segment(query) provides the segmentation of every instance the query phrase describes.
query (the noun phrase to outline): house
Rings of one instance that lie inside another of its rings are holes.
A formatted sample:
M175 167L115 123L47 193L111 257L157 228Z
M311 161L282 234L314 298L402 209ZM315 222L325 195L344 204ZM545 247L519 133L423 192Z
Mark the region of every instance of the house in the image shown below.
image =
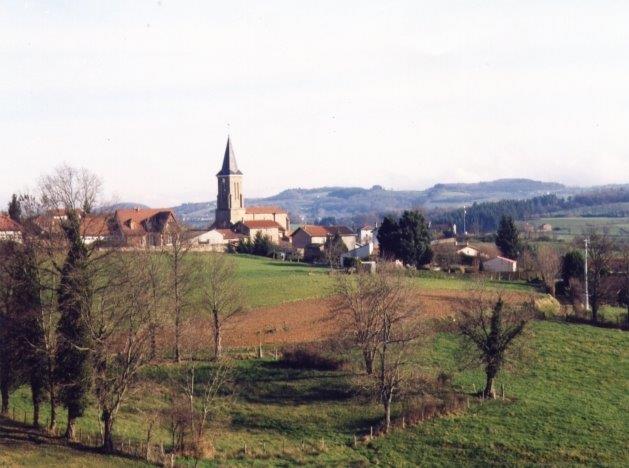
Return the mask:
M456 252L459 255L463 255L469 257L477 257L480 255L480 251L477 249L473 247L468 244L467 244L462 247L458 248L458 246Z
M272 220L252 220L250 221L242 221L235 224L233 228L234 231L248 237L253 240L259 232L263 237L267 237L274 243L279 243L280 239L280 232L284 232L284 227Z
M287 211L277 206L253 206L251 207L246 207L243 221L272 221L279 225L280 233L282 237L286 237L286 233L290 232L290 220Z
M22 230L21 226L7 215L3 214L0 214L0 241L12 241L20 243L22 242Z
M291 242L294 248L298 249L303 252L306 247L310 245L319 245L323 246L328 240L336 235L340 236L348 251L354 249L356 245L356 236L352 230L345 226L330 226L308 225L303 225L295 230L291 235Z
M144 209L136 208L117 210L115 213L112 225L112 233L116 240L130 247L167 246L172 244L172 236L180 229L173 211L169 209Z
M543 232L552 232L553 228L551 224L547 223L546 223L539 225L538 231Z
M81 236L84 243L89 245L95 242L106 242L114 240L114 234L112 231L112 226L113 220L111 215L86 215L81 218L80 225Z
M364 226L359 229L358 234L358 242L361 244L366 244L372 242L376 246L378 245L378 241L377 237L378 231L378 227Z
M374 246L373 242L369 242L365 244L356 244L355 248L341 255L341 260L342 264L346 264L346 259L354 259L363 260L367 259L372 255L374 250Z
M503 272L509 272L509 273L517 271L517 262L513 260L504 257L499 256L483 262L483 267L484 271L489 272L494 272L498 273Z
M225 251L230 244L235 245L246 236L229 229L213 229L211 230L189 230L184 233L184 238L191 246L207 246L209 249L219 251Z

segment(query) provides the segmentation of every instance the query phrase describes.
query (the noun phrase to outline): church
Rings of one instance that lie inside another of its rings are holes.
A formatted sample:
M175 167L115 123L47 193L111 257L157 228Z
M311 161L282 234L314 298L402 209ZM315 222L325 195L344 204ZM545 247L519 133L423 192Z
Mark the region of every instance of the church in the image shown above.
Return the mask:
M217 201L214 224L209 228L228 236L230 232L236 235L253 239L259 231L264 236L268 236L274 243L278 243L282 240L288 240L290 229L290 220L287 212L279 206L258 206L246 207L243 186L243 173L239 170L230 137L228 137L221 170L216 174L218 185Z

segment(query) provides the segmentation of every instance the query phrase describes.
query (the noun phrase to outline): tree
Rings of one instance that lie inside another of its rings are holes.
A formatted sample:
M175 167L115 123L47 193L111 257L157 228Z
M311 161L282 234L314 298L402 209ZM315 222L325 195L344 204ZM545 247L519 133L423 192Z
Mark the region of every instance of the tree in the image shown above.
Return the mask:
M88 396L92 381L92 346L87 322L94 294L92 281L93 273L90 269L87 249L81 238L79 219L75 211L69 209L67 222L62 225L69 243L69 250L62 269L58 293L58 302L61 315L58 325L57 371L59 381L62 385L60 398L68 412L68 422L65 436L70 440L74 439L76 419L82 416L88 404Z
M562 259L562 268L561 272L562 280L565 285L569 285L570 279L578 279L580 282L584 277L584 257L581 251L577 250L572 250L565 254Z
M101 273L94 306L87 320L90 336L94 366L94 392L100 410L103 427L103 449L111 453L114 449L113 438L114 426L119 409L125 400L131 387L135 384L138 372L151 360L151 343L153 324L159 320L160 309L156 303L159 299L148 285L152 282L151 275L158 260L150 252L127 252L108 257L107 266Z
M90 213L96 206L102 187L102 182L100 178L86 169L77 169L65 164L56 168L53 173L42 177L39 182L39 188L41 196L41 201L44 206L50 209L62 208L68 211L77 211L81 210L85 213Z
M327 238L325 243L324 248L325 255L330 267L340 266L341 258L344 253L348 252L348 249L343 240L340 234L337 231L335 234Z
M390 215L384 217L382 224L378 230L377 236L380 250L380 256L386 259L395 259L397 256L397 250L399 242L399 228L397 220L394 216Z
M391 422L391 407L394 399L408 376L406 370L408 345L418 338L420 331L417 325L418 308L409 288L400 273L385 267L379 273L372 275L361 273L349 278L338 278L335 289L338 294L332 309L343 337L348 338L352 347L358 347L361 351L366 372L372 383L370 388L384 410L384 429L388 432Z
M404 263L418 267L422 266L430 262L432 258L432 252L430 246L430 234L427 223L423 215L417 211L405 211L402 215L398 223L399 228L398 235L398 256Z
M520 254L521 250L518 231L512 218L505 215L501 217L499 226L497 231L496 244L504 256L513 260L516 260Z
M545 244L540 244L534 251L534 263L537 271L548 292L554 297L556 292L556 281L561 269L562 264L560 256L554 248Z
M625 241L621 246L620 265L620 288L618 292L618 301L620 305L624 305L627 310L626 322L629 323L629 242Z
M11 219L17 223L21 223L22 213L21 204L19 199L16 194L12 194L12 196L8 206L8 214Z
M252 252L254 255L267 257L272 253L273 249L273 243L268 235L263 235L261 231L257 231L254 237L252 248Z
M481 293L477 293L462 301L457 321L459 334L462 340L462 355L471 363L483 365L486 377L486 384L482 394L486 398L495 398L494 380L508 358L516 356L514 344L521 335L532 316L530 305L526 304L521 306L507 306L500 295L492 305Z
M182 328L187 314L192 305L191 300L191 295L195 285L196 277L194 268L189 254L190 250L190 243L183 238L183 232L178 228L173 228L171 234L171 245L164 250L168 265L169 297L173 312L172 316L174 321L175 333L175 353L174 358L175 362L181 362L182 358Z
M236 265L231 258L224 254L212 253L207 258L202 268L200 288L202 292L202 307L210 314L211 318L213 337L213 354L216 359L220 359L222 355L222 339L224 326L237 314L243 310L241 288L237 280Z
M614 244L608 233L595 230L591 230L587 235L589 239L588 260L588 271L586 272L588 279L589 301L592 311L592 322L598 323L598 313L605 300L610 298L610 289L611 285L608 279L614 255Z

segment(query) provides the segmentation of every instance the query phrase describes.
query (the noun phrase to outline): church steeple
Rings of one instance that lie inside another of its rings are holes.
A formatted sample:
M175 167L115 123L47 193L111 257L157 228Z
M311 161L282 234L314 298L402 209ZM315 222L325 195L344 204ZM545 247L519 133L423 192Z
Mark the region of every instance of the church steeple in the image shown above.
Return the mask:
M232 146L230 137L228 136L222 167L219 173L217 173L217 176L238 175L242 175L242 172L238 168L236 161L235 154Z
M244 203L244 198L242 188L242 173L238 168L236 161L235 154L231 143L231 139L228 137L221 170L217 174L218 183L217 204L215 219L215 227L224 228L229 228L234 224L244 219L245 212Z

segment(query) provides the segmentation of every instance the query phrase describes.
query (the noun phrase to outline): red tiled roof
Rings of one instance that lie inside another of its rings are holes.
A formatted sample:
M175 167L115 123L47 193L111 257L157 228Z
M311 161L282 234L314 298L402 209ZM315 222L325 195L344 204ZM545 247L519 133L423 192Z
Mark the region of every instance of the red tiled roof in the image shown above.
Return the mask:
M354 235L354 233L351 229L346 226L331 226L309 225L303 225L294 232L301 229L312 237L325 237L329 235L333 235L338 234L344 236Z
M21 231L21 226L16 222L9 217L10 216L0 214L0 231L9 232L17 232Z
M247 214L287 214L286 210L280 207L276 206L253 206L249 207L246 207L245 210Z
M270 220L249 220L247 221L243 221L242 224L251 229L273 229L271 228L283 229L280 225L274 221Z
M127 209L117 210L115 214L115 220L119 227L125 235L130 236L144 235L148 232L146 224L152 218L158 217L159 226L158 230L162 230L167 219L172 216L174 219L174 214L172 210L168 209L149 209Z
M86 215L81 221L81 227L80 227L82 236L97 237L107 236L111 235L110 225L111 217L107 215Z

